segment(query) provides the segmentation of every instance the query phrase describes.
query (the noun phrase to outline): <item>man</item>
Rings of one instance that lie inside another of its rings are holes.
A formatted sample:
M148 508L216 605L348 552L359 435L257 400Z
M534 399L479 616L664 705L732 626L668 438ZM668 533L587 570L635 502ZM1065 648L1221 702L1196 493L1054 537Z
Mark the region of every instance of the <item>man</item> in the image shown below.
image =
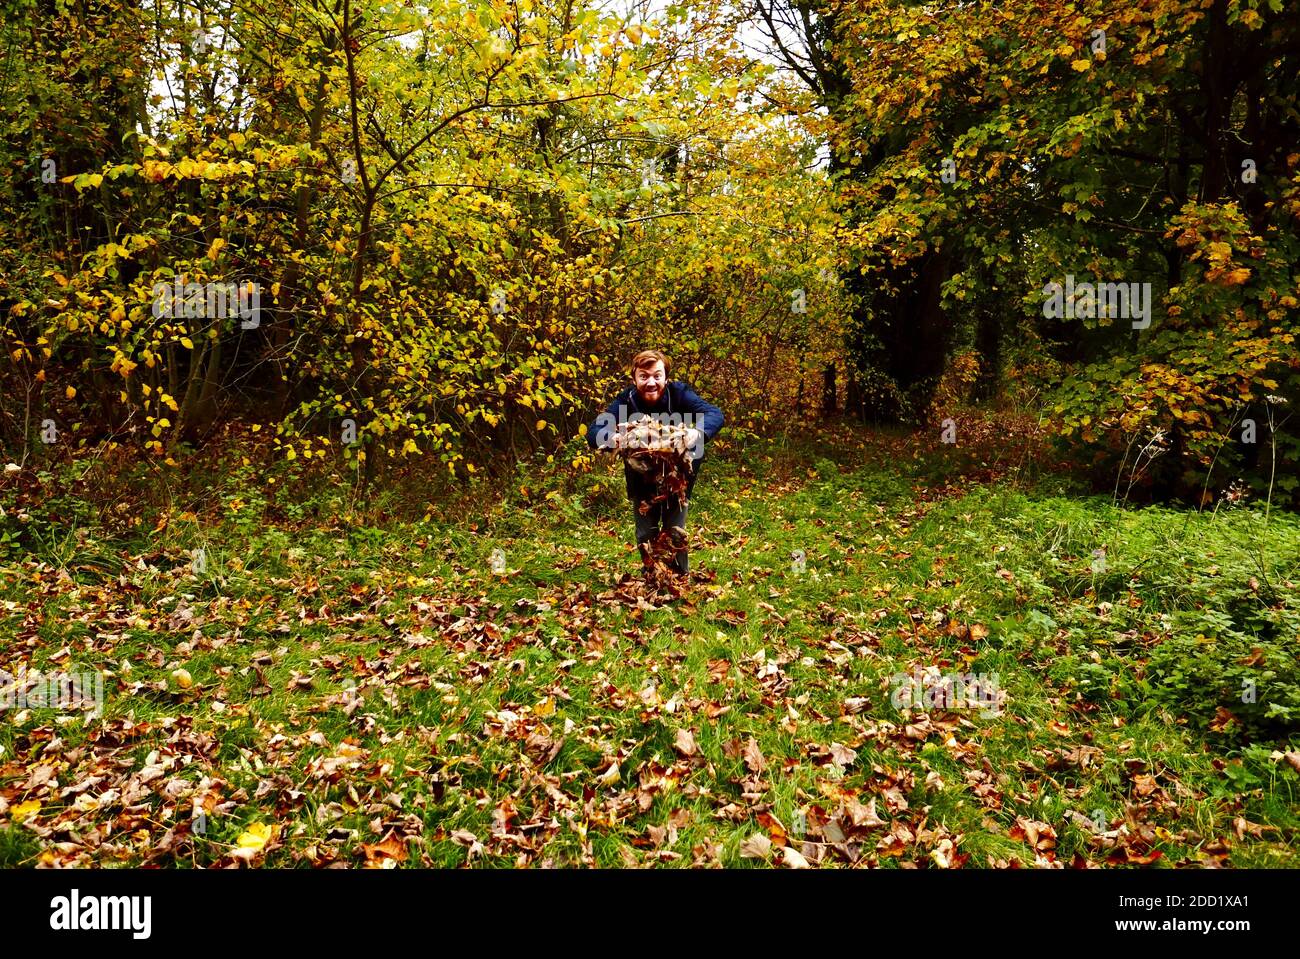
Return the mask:
M628 427L634 419L646 416L657 420L661 426L680 425L686 428L686 444L689 475L684 495L669 497L658 503L652 503L643 515L639 506L654 499L657 492L653 480L639 472L626 460L624 465L627 493L634 507L637 545L644 559L648 556L649 543L659 535L660 527L668 534L674 548L672 568L681 575L688 572L686 517L689 497L699 473L706 441L714 438L725 423L722 410L699 397L684 381L668 381L668 358L657 350L645 350L635 355L631 367L633 385L617 395L588 429L587 440L591 448L614 450L626 447Z

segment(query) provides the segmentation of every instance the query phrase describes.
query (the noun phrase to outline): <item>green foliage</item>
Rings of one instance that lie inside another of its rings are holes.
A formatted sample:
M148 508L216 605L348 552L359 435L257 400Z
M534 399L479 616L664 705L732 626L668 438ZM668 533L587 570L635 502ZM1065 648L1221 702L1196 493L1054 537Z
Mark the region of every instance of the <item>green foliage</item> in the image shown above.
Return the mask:
M494 0L476 5L439 1L415 11L393 4L202 4L164 13L104 4L89 21L62 12L51 20L24 6L4 21L0 41L15 55L4 97L33 107L6 114L0 164L16 173L0 187L0 256L13 293L0 304L3 390L92 443L111 436L172 466L241 412L268 426L272 451L301 467L336 458L372 477L380 460L428 460L460 482L498 461L556 449L625 376L626 359L640 346L663 346L699 387L746 410L736 427L763 424L793 396L804 373L838 351L836 292L817 276L834 268L828 180L808 167L816 144L805 127L737 106L769 82L770 71L743 54L725 3L703 0L684 10L623 17L596 4ZM236 314L211 292L229 282L259 293L259 315ZM21 411L3 411L0 444L17 449ZM791 291L805 286L809 309L791 310Z
M1020 602L1033 606L1014 631L1037 658L1056 646L1048 673L1054 681L1096 703L1125 699L1135 709L1163 707L1234 740L1244 737L1284 738L1300 729L1300 670L1294 650L1300 631L1300 600L1291 586L1300 574L1300 521L1291 514L1246 509L1198 514L1159 508L1126 511L1101 500L1029 499L1019 496L976 494L965 503L980 525L967 531L972 543L984 537L1011 547L998 555L997 568L1011 570ZM993 578L985 578L989 590L996 591Z
M1132 448L1163 435L1167 454L1138 477L1137 489L1194 500L1218 493L1234 475L1246 475L1256 491L1292 502L1300 484L1300 438L1266 419L1265 396L1300 402L1300 325L1296 265L1300 260L1300 158L1296 117L1297 21L1275 3L1174 2L1140 5L1108 0L1053 6L1030 2L960 4L936 18L929 7L879 1L829 9L851 90L835 107L840 206L846 212L843 241L863 276L855 333L871 403L909 410L933 375L908 358L977 342L991 370L1000 367L1000 348L1026 341L1033 349L1014 357L1011 381L1045 398L1052 429L1093 458L1099 479L1130 478ZM1149 315L1106 315L1084 296L1059 317L1044 309L1049 283L1064 284L1068 275L1083 283L1150 283ZM1258 425L1257 446L1237 449L1244 418ZM942 323L924 295L941 279Z

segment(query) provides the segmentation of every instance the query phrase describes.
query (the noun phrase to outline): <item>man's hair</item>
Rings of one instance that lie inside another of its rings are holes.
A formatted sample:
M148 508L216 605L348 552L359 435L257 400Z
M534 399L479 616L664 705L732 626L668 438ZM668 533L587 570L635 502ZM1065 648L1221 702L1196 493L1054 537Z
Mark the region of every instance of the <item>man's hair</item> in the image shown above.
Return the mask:
M663 353L657 350L642 350L632 360L630 373L635 379L635 374L638 369L653 367L657 361L664 363L665 379L670 367L668 357Z

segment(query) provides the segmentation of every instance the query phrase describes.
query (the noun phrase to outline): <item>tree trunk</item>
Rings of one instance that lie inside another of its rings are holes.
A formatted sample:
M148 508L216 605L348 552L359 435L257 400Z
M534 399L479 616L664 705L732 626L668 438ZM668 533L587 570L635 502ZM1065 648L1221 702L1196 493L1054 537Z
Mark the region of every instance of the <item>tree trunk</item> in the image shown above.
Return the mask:
M824 418L835 415L838 409L838 404L836 378L836 368L834 363L827 363L823 371L823 391L821 411Z

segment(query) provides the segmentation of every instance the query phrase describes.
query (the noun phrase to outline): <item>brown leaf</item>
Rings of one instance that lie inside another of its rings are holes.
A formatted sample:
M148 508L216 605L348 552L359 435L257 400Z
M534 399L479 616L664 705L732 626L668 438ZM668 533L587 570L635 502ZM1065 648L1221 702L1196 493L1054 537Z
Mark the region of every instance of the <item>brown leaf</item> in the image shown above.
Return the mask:
M666 826L649 825L647 828L647 836L651 844L655 849L664 846L666 842L669 847L676 843L677 835L677 831L675 826Z
M788 835L782 823L773 815L769 812L759 812L756 818L759 824L768 830L768 835L775 846L784 846L788 844Z
M758 773L764 770L766 763L759 746L755 739L751 736L745 744L743 752L744 762L751 772Z
M1240 664L1248 666L1258 666L1264 662L1264 655L1261 647L1253 647L1247 657L1237 660Z
M857 751L842 745L837 742L832 742L829 747L830 752L833 760L836 765L843 767L850 765L857 759Z
M771 840L765 835L761 833L756 833L743 842L740 849L741 858L754 858L765 859L770 856L772 845Z
M1215 732L1223 732L1230 725L1237 722L1236 717L1229 710L1222 706L1216 707L1216 714L1214 720L1210 723L1209 728Z
M697 745L692 731L685 729L679 729L676 734L674 748L682 755L686 757L694 756L697 751Z
M810 868L810 865L803 855L792 848L787 846L783 848L781 864L789 868L798 869L805 869Z
M408 856L406 842L400 839L390 830L380 842L375 844L362 844L362 850L368 865L375 864L382 864L384 860L389 859L399 862L405 861Z
M850 797L845 802L845 809L853 826L860 828L868 828L885 825L885 821L879 818L876 809L876 798L872 797L869 803L864 806L854 797Z
M1126 863L1144 865L1153 863L1163 857L1163 852L1155 848L1144 854L1135 851L1128 847L1121 847L1107 857L1107 862L1113 864L1122 864Z
M1144 797L1151 795L1158 787L1156 779L1150 775L1143 774L1135 776L1133 780L1135 791L1139 797Z
M812 864L820 864L826 852L826 847L813 842L806 841L802 843L801 853L804 858Z
M1012 838L1025 840L1035 851L1049 851L1055 849L1057 836L1052 826L1046 823L1027 819L1022 817L1016 817L1016 824L1009 833Z
M897 785L892 785L882 790L882 794L890 811L895 813L904 811L909 808L908 803L901 790Z
M1247 834L1261 839L1265 831L1277 831L1276 827L1268 826L1252 823L1241 817L1236 817L1233 821L1233 829L1238 840L1243 840Z

